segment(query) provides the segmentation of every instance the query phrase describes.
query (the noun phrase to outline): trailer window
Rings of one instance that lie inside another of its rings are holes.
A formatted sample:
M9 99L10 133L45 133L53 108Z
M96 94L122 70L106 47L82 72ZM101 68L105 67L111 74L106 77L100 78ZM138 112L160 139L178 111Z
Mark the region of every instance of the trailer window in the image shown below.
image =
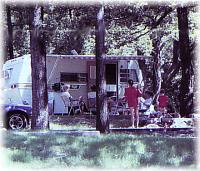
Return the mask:
M5 70L3 72L3 78L5 79L9 79L11 75L12 67L11 69Z
M138 78L137 73L135 69L120 69L120 82L123 83L127 83L129 79L131 79L135 82L138 82Z
M86 78L87 74L85 73L61 73L60 77L60 81L63 82L78 82L81 83L79 82L84 83L88 80Z
M96 79L96 66L90 66L90 79Z

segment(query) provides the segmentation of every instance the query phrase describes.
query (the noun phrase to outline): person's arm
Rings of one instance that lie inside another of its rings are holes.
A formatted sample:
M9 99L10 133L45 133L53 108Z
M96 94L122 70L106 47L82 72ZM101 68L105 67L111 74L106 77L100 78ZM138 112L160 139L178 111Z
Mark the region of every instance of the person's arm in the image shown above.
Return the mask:
M146 100L142 97L140 97L140 103L144 103L145 101Z
M124 97L126 97L127 93L127 89L125 87Z
M69 101L73 100L73 98L69 93Z
M142 95L142 90L141 89L137 89L138 97L141 97Z
M72 100L72 95L71 97L70 93L66 93L68 92L64 93L65 94L61 95L61 97L64 103L65 107L69 106L70 101Z
M127 89L125 88L124 96L122 98L123 101L127 100Z
M66 97L65 96L61 96L63 102L65 107L67 107L68 106L65 99Z
M166 96L166 103L169 104L169 98L170 97Z
M146 107L150 107L152 102L152 100L150 99L146 99L143 103Z

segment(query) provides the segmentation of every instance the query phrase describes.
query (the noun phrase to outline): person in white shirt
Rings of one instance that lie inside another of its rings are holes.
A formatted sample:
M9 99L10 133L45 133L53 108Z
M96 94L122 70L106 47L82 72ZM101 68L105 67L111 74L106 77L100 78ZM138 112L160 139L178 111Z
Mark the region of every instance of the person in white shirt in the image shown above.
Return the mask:
M144 115L148 115L154 112L155 112L154 107L153 103L152 105L153 99L153 93L150 91L146 91L145 94L145 98L141 98L140 102L141 106L140 111L145 113L144 114Z
M65 108L68 108L70 106L70 102L72 98L72 97L69 92L69 90L70 86L68 85L64 85L62 88L63 93L62 91L61 96L61 97L63 101Z

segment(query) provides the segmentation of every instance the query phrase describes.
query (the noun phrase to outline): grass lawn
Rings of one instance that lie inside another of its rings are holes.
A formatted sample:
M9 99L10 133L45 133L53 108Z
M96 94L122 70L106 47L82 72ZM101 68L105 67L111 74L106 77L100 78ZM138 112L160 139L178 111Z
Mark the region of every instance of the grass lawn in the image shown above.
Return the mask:
M56 168L77 167L81 167L107 169L128 169L142 167L150 167L154 166L159 167L189 167L190 169L195 168L195 138L189 137L180 137L182 136L173 137L154 134L150 135L113 134L96 136L74 136L52 131L41 134L36 134L32 132L27 133L11 131L3 131L3 153L6 160L6 165L11 167L18 166L23 168L34 169Z

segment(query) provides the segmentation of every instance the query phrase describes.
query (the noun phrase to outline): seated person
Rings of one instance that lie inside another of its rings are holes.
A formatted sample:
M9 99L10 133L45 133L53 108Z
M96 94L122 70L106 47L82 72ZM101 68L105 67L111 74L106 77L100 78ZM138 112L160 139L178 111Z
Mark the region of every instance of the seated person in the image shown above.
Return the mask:
M140 112L141 112L146 115L150 115L148 114L155 112L154 107L154 105L152 105L153 99L153 93L150 91L146 91L144 97L145 98L141 98L140 103L141 107L140 108Z
M80 113L83 114L84 112L88 112L86 105L82 96L80 96L79 99L79 105Z
M91 92L88 92L88 108L90 112L91 113L95 113L96 111L96 86L94 85L92 86L91 87Z
M168 100L169 102L168 96L165 95L165 93L164 89L161 89L160 94L158 100L158 110L162 113L166 113L167 112Z
M106 107L108 107L108 111L109 113L114 115L117 114L118 115L119 114L117 110L118 110L118 104L117 97L115 96L111 96L107 98L107 102L108 106Z
M149 117L152 118L159 118L163 115L162 114L158 109L158 106L156 105L154 105L154 110L151 112Z
M68 112L68 106L69 108L72 98L72 97L69 92L69 90L70 86L68 85L64 85L62 88L61 98L62 98L64 105L65 108Z

